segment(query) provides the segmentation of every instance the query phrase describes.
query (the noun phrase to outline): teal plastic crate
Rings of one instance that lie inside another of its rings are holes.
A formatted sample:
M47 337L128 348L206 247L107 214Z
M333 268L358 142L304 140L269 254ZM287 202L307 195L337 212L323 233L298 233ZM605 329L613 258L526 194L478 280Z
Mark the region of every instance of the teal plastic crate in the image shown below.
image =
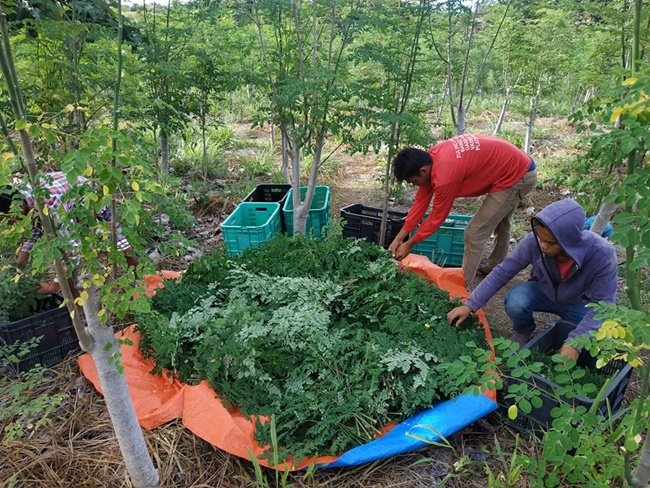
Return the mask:
M288 193L291 188L291 184L258 184L241 202L263 202L267 203L274 202L280 204L280 213L282 228L282 232L286 233L286 226L284 222L284 215L282 209Z
M307 234L321 240L325 234L324 229L326 229L331 218L330 199L330 189L326 186L316 186L314 195L308 215L306 226ZM288 193L283 208L284 218L286 230L286 234L292 236L294 228L293 221L293 205L292 188ZM301 200L303 200L307 191L307 187L301 187Z
M240 255L245 249L259 247L274 235L282 232L282 226L280 218L280 205L276 203L250 202L244 202L239 204L235 211L223 222L221 226L228 256Z
M462 266L464 251L464 231L472 217L463 215L449 215L438 231L425 240L418 243L412 248L411 252L417 254L425 256L435 263L441 266L454 267L458 267Z

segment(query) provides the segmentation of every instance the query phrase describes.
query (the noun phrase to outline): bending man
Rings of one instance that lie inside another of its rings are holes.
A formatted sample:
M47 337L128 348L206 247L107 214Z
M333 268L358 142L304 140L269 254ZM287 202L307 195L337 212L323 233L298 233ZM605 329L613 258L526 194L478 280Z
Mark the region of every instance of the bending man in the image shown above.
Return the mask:
M401 259L408 255L415 244L426 239L438 230L448 216L456 197L474 197L487 194L485 200L468 225L464 233L465 247L462 267L466 285L469 289L478 269L486 243L493 232L496 236L493 249L485 266L480 271L483 275L487 274L506 257L509 249L511 215L521 200L534 187L537 174L534 161L522 150L505 140L491 136L463 135L440 142L427 151L415 148L405 148L398 153L394 160L394 175L398 181L404 180L419 187L403 227L389 247L395 257ZM433 198L433 207L428 217L413 236L409 236L423 218Z

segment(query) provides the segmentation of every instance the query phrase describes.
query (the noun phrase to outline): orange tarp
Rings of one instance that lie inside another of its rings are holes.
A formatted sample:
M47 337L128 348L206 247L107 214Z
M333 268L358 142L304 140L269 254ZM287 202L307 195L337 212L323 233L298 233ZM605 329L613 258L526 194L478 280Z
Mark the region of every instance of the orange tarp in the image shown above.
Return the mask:
M121 344L122 361L130 393L140 425L146 429L152 429L176 418L181 418L184 426L203 439L215 446L243 458L251 459L245 447L249 447L258 458L265 451L253 440L254 424L237 411L230 411L224 407L214 390L209 387L206 380L194 386L179 382L169 371L161 376L150 374L154 366L153 361L143 357L138 347L139 334L133 331L134 325L115 335L130 340L133 345ZM459 268L441 268L422 256L411 254L404 259L401 264L425 276L439 287L450 292L451 297L465 297L469 294L465 289L462 273ZM81 371L93 384L101 394L102 390L92 357L85 353L78 360ZM148 295L155 293L155 289L164 286L164 279L178 278L180 273L164 271L159 275L145 277ZM483 325L489 343L492 338L485 316L479 310L479 318ZM333 462L337 457L322 456L315 459L318 464ZM288 465L289 469L299 469L309 465L314 459L304 459L298 466ZM487 392L488 397L495 402L495 392ZM270 465L263 460L259 460L261 465Z

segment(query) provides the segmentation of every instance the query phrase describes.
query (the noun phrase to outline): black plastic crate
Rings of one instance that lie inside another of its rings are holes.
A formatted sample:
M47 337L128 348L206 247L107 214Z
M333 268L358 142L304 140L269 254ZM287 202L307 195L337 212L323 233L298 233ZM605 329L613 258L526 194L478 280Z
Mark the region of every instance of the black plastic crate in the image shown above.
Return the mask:
M53 295L50 302L51 309L26 318L12 322L0 322L0 343L4 345L11 345L17 342L24 343L34 338L40 337L37 347L27 356L22 358L18 366L18 371L25 371L34 367L37 363L47 367L52 366L62 361L69 352L79 348L78 340L73 325L66 307L60 307L62 300L60 296Z
M547 430L551 427L553 419L551 412L553 408L559 406L559 400L553 393L554 385L544 377L534 374L529 380L509 377L506 382L507 386L525 381L532 381L537 389L541 390L542 405L538 408L533 406L529 415L519 410L517 418L513 420L507 416L507 408L515 403L514 399L505 397L508 391L504 392L502 415L511 426L522 432L542 431ZM609 386L597 408L597 412L607 419L610 408L612 414L618 411L622 406L633 369L631 365L622 360L612 360L602 368L596 369L597 358L592 356L588 351L583 350L577 361L577 365L589 368L604 376L614 376L613 380ZM559 350L569 334L574 328L573 324L561 320L553 323L537 335L524 346L525 349L537 349L543 352ZM583 406L588 410L593 406L595 399L576 396L571 399L565 399L566 402L572 402L574 406Z
M282 228L282 232L286 234L286 229L284 213L282 209L287 197L288 193L291 188L291 184L258 184L241 202L253 202L276 203L280 204L280 216Z
M343 237L347 237L362 238L372 243L379 244L382 215L382 209L363 206L362 204L353 204L345 207L340 210L340 215L346 222L343 228ZM390 245L401 229L405 221L407 213L388 210L384 246L386 248Z

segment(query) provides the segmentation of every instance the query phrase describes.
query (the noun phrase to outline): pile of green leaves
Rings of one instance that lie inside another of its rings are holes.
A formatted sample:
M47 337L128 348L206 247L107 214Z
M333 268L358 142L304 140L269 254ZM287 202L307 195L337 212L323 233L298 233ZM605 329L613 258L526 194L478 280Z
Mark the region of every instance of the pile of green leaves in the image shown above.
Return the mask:
M12 322L26 318L43 311L46 310L51 303L48 296L37 293L40 287L39 282L43 277L37 274L33 274L27 269L22 271L11 265L0 263L0 322Z
M331 238L322 241L278 236L262 248L247 251L240 257L229 259L217 251L194 262L178 283L169 282L151 301L154 312L138 318L142 352L155 360L158 370L165 368L176 372L183 382L197 382L206 378L222 400L248 416L275 416L281 460L292 454L298 459L315 454L339 455L346 450L373 439L388 422L399 422L445 398L452 398L479 381L480 372L458 375L451 365L460 358L471 359L477 348L488 349L484 332L475 319L466 321L461 327L448 326L445 314L459 302L415 273L400 270L388 251L360 240ZM271 445L270 424L257 421L256 436L261 445Z

